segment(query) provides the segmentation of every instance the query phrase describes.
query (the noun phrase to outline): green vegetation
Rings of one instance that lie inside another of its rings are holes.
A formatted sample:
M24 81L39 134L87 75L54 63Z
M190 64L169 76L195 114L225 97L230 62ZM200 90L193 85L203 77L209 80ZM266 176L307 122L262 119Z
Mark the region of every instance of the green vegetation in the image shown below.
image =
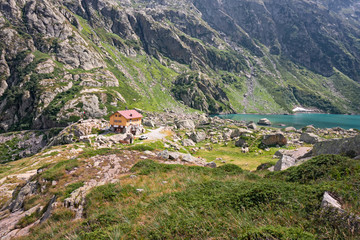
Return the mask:
M76 167L80 166L79 165L79 161L76 159L69 159L71 160L67 160L59 162L56 164L52 166L47 168L42 174L42 178L48 181L57 181L62 177L65 175L66 171L70 171Z
M79 182L72 183L66 186L65 193L63 197L63 199L65 199L71 196L70 195L70 194L77 189L84 186L84 182L83 181L79 181Z
M157 141L155 142L149 142L139 143L135 145L128 148L130 150L144 151L149 150L147 151L160 150L164 150L164 143L161 141Z
M55 121L56 121L57 115L59 112L67 102L68 101L75 98L77 96L78 96L82 88L80 85L80 82L75 82L72 88L68 90L57 95L54 99L44 111L44 113L50 120ZM68 120L78 120L78 118L74 119L72 118Z
M150 160L139 161L131 170L138 178L123 177L120 184L107 184L94 189L86 196L86 219L76 223L67 221L58 222L53 219L49 221L50 228L43 225L36 227L29 239L36 239L52 237L65 238L71 236L78 239L200 239L208 238L227 239L355 239L357 233L351 231L349 223L336 224L334 217L328 218L329 213L320 209L321 200L325 191L329 191L341 198L348 212L360 212L359 199L360 193L358 187L360 170L356 161L345 157L328 155L318 157L298 167L294 167L280 173L268 174L264 179L256 174L245 171L235 165L227 164L215 169L191 166L161 164Z

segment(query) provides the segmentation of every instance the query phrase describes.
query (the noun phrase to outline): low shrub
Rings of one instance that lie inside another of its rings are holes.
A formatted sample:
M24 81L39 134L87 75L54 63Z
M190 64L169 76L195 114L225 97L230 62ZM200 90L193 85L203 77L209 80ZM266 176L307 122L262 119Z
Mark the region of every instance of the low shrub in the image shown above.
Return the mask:
M360 173L360 167L357 161L343 156L335 155L323 155L314 158L297 167L293 167L281 172L269 174L268 177L271 177L283 179L289 182L296 182L304 184L316 181L343 180L348 176L354 175Z

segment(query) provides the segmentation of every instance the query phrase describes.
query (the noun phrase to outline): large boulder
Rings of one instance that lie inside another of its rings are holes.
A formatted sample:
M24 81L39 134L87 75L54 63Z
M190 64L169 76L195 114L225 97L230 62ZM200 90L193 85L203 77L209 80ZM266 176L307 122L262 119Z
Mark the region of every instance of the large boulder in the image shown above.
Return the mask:
M181 154L177 152L169 152L169 159L172 160L176 160L180 158Z
M248 145L246 141L247 140L245 140L241 138L235 142L235 146L238 147L247 147Z
M165 150L163 151L158 153L158 157L164 159L169 159L169 151Z
M319 140L319 136L318 136L313 133L309 133L305 132L306 133L302 133L300 137L300 141L302 141L309 144L314 144L318 142Z
M253 122L251 122L246 126L250 129L256 130L257 129L257 125Z
M279 133L276 134L266 135L263 137L262 143L267 146L277 146L275 145L283 146L287 144L287 140L283 134Z
M179 120L175 122L176 127L179 129L188 129L193 130L195 129L195 125L193 121L192 120L188 120L189 119L185 120Z
M287 127L283 130L286 132L295 132L298 130L296 128L292 127Z
M311 149L310 147L301 147L295 150L286 150L282 149L277 151L274 155L273 158L280 158L284 155L290 156L291 157L297 159L303 158Z
M86 120L81 120L69 126L64 129L56 136L52 139L51 140L47 146L48 147L60 145L69 144L77 141L83 136L91 135L94 129L95 130L102 130L106 129L109 123L110 122L100 119L88 119Z
M287 169L295 165L297 160L289 156L285 155L283 155L280 160L276 163L274 167L274 171L282 171Z
M316 130L314 126L313 125L309 125L305 127L303 129L301 129L305 132L312 133L310 132L315 132Z
M331 207L329 208L341 209L341 204L335 199L327 192L325 192L323 196L323 199L321 203L321 207L323 208L327 208Z
M150 120L143 120L143 123L142 124L147 127L155 127L155 125L154 121Z
M341 154L349 156L354 158L360 155L360 135L350 138L338 139L334 139L326 141L318 142L314 145L312 152L311 150L311 155L314 156L325 154Z
M230 129L228 129L224 131L222 135L223 139L226 141L230 140L232 132L232 130Z
M242 128L238 128L234 130L233 130L230 137L233 138L239 137L243 135L244 134L249 134L253 133L252 131L247 129Z
M199 119L199 124L202 125L209 125L210 123L210 118L209 118L205 115L204 114L200 116Z
M182 145L186 147L189 146L195 146L195 143L190 139L185 139L182 141Z
M212 161L212 162L207 163L206 162L205 167L216 168L217 167L216 163Z
M200 132L193 132L189 137L190 139L196 143L197 143L201 142L205 140L207 136L205 132L198 131Z
M262 125L269 126L273 123L269 122L271 121L266 118L262 118L264 119L260 119L258 122L258 125Z

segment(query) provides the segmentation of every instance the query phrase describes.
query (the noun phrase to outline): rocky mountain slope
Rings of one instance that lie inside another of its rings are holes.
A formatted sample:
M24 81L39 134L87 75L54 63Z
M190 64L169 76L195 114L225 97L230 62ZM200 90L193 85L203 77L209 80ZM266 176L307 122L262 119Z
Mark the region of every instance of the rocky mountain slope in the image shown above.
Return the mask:
M360 170L359 166L360 152L360 135L358 130L346 130L339 128L319 129L309 126L299 130L289 126L282 130L217 117L209 118L201 114L185 114L181 116L176 113L150 114L145 121L154 126L167 126L146 128L148 139L143 141L136 139L133 144L125 144L120 140L128 134L117 134L107 131L98 131L108 124L104 120L94 119L80 121L64 129L33 156L0 164L0 239L9 239L202 239L206 238L235 239L357 239L360 233ZM45 141L43 132L38 131L38 139ZM26 136L34 133L27 131L17 134ZM24 148L34 150L31 145L20 144ZM0 138L11 141L5 133ZM160 135L160 137L155 139L151 135Z
M136 107L159 111L165 108L182 108L186 106L210 113L251 112L288 112L295 106L311 107L334 113L359 113L360 89L360 29L360 5L355 1L316 1L293 0L285 2L278 0L246 0L242 1L230 0L219 1L211 0L152 1L80 0L8 0L0 2L0 131L27 129L45 129L57 126L63 126L82 117L105 117L117 108Z

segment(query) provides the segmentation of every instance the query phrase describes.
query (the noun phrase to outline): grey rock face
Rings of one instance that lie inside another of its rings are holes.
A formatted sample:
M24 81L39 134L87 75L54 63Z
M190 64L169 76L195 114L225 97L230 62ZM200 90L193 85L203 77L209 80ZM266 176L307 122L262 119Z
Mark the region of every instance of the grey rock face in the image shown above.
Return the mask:
M60 132L57 136L52 139L51 140L47 146L47 147L66 144L72 143L76 141L78 139L83 136L86 136L91 134L93 129L98 129L98 130L106 128L108 126L108 122L104 120L94 119L89 119L87 120L83 120L73 124L67 127Z
M234 138L242 136L244 134L249 134L253 133L252 131L247 129L242 128L238 128L234 130L233 130L231 134L231 138Z
M206 162L205 167L216 168L217 166L215 162L208 162L210 163L207 163Z
M175 122L176 125L178 129L186 129L193 130L195 129L195 125L193 121L191 120L179 120Z
M274 171L282 171L288 169L290 167L294 166L296 164L296 160L293 158L289 156L285 155L283 155L280 160L276 163L274 167Z
M196 143L197 143L201 142L205 140L207 136L205 132L199 131L197 132L193 132L190 136L189 138Z
M180 158L181 154L177 152L169 152L169 157L167 157L171 160L175 160Z
M267 146L272 146L276 145L283 146L287 144L287 140L283 134L278 133L278 134L265 135L263 138L262 143Z
M341 209L341 204L335 199L327 192L325 192L323 196L322 202L321 203L321 207L324 208L328 208L328 207L332 208Z
M25 197L31 194L35 193L36 190L38 186L38 183L35 181L31 182L29 182L24 186L23 186L17 194L15 198L13 198L13 199L9 205L8 208L10 211L10 212L14 212L18 211L22 209L24 203Z
M258 125L262 125L269 126L273 123L269 122L271 121L266 118L262 118L264 119L260 119L258 122Z
M316 135L312 133L302 133L300 137L300 141L302 141L309 144L314 144L319 141L319 137Z
M315 144L312 151L311 152L312 156L315 156L325 154L344 154L350 157L355 157L359 155L360 155L360 134L355 137L342 139L335 139L319 142Z
M190 139L185 139L182 141L182 145L186 147L187 146L195 146L195 143Z
M155 127L155 125L154 121L150 120L143 120L142 124L147 127Z
M53 137L54 134L50 131L23 131L14 133L9 136L8 134L0 134L0 147L5 147L6 151L2 151L0 154L0 163L4 163L10 161L16 160L22 158L31 156L41 151L43 147L45 147L48 142L49 138Z
M53 208L53 204L54 204L57 198L57 197L55 194L50 200L48 204L47 203L47 208L44 213L40 220L40 224L41 223L45 221L50 218Z
M246 140L240 138L240 139L235 142L235 146L238 147L245 147L249 145L247 143Z
M284 155L285 155L289 156L298 160L299 159L303 157L307 154L309 153L312 148L310 147L301 147L295 150L281 150L277 151L274 155L274 158L280 158Z
M170 157L169 152L170 151L165 150L163 151L158 153L158 157L165 159L169 159L169 155Z
M250 123L246 126L250 129L256 130L257 129L257 125L256 124L252 122L253 123Z
M295 131L293 132L297 131L297 129L293 127L287 127L283 130L286 132L290 132Z
M199 118L199 124L202 125L206 125L210 124L210 118L209 118L205 115L201 115Z

